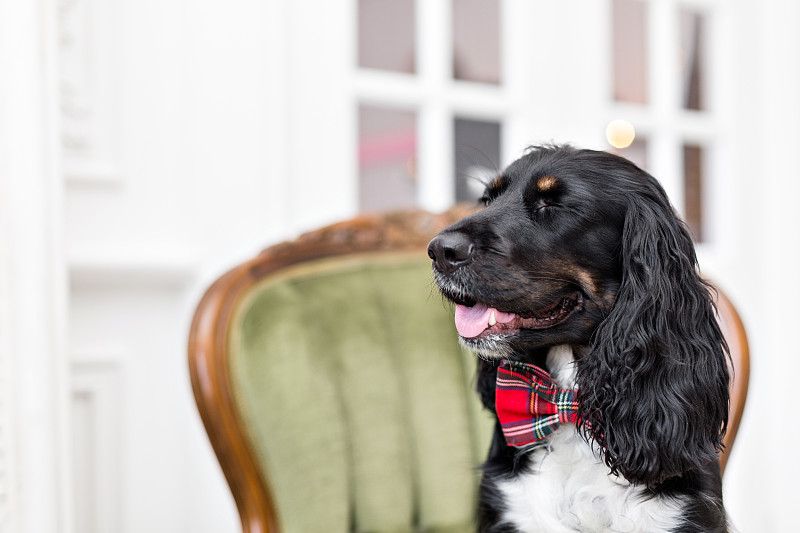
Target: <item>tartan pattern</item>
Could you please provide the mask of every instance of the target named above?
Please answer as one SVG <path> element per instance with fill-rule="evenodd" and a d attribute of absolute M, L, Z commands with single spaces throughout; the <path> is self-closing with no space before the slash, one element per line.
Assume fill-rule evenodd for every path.
<path fill-rule="evenodd" d="M 577 390 L 563 389 L 558 387 L 546 371 L 534 365 L 503 360 L 498 368 L 496 388 L 495 408 L 508 446 L 520 446 L 541 440 L 555 431 L 561 423 L 576 423 L 578 404 L 576 397 Z"/>

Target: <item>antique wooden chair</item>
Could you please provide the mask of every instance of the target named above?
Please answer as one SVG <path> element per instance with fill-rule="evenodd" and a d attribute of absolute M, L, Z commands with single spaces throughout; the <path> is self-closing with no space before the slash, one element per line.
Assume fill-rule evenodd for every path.
<path fill-rule="evenodd" d="M 439 215 L 417 212 L 360 217 L 301 236 L 297 240 L 274 246 L 219 278 L 209 289 L 198 306 L 189 337 L 189 360 L 192 383 L 200 413 L 237 505 L 244 532 L 472 531 L 478 473 L 476 469 L 486 454 L 492 426 L 490 416 L 482 410 L 473 389 L 474 356 L 459 347 L 450 309 L 433 288 L 426 245 L 440 229 L 467 214 L 461 208 Z M 740 319 L 727 299 L 720 297 L 720 317 L 734 356 L 736 375 L 723 467 L 733 443 L 746 396 L 748 372 L 747 342 Z"/>

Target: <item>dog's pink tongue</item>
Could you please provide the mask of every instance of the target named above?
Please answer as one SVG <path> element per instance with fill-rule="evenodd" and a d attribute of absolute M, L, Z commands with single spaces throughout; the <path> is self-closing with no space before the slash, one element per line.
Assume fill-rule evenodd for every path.
<path fill-rule="evenodd" d="M 500 323 L 507 323 L 514 319 L 515 315 L 512 313 L 503 313 L 478 302 L 475 306 L 471 307 L 460 305 L 456 305 L 455 318 L 455 324 L 459 334 L 463 337 L 468 338 L 472 338 L 478 336 L 490 326 L 488 324 L 491 313 L 495 312 L 495 320 Z"/>
<path fill-rule="evenodd" d="M 491 312 L 491 308 L 479 303 L 472 307 L 468 307 L 461 305 L 456 305 L 455 318 L 455 325 L 460 335 L 466 338 L 476 337 L 488 327 L 488 320 Z"/>

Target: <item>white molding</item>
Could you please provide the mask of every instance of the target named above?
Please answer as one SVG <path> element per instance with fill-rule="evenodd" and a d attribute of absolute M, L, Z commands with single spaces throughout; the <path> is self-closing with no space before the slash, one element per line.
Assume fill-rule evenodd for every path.
<path fill-rule="evenodd" d="M 72 160 L 65 158 L 63 166 L 64 175 L 67 186 L 100 186 L 105 187 L 112 186 L 114 187 L 121 186 L 124 180 L 124 175 L 122 169 L 113 163 L 96 159 Z"/>
<path fill-rule="evenodd" d="M 0 531 L 19 531 L 18 508 L 18 496 L 16 488 L 19 483 L 16 461 L 17 457 L 15 442 L 12 433 L 16 426 L 16 389 L 12 373 L 13 369 L 11 355 L 12 351 L 10 339 L 12 334 L 11 307 L 2 303 L 10 301 L 10 261 L 5 251 L 9 230 L 7 220 L 0 213 Z M 0 210 L 3 206 L 4 188 L 0 180 Z"/>
<path fill-rule="evenodd" d="M 57 43 L 59 67 L 58 75 L 61 130 L 61 145 L 64 157 L 63 172 L 66 185 L 93 185 L 104 186 L 121 183 L 123 175 L 118 160 L 119 145 L 117 119 L 119 89 L 115 87 L 119 56 L 117 52 L 115 3 L 104 0 L 55 0 L 57 13 Z"/>
<path fill-rule="evenodd" d="M 124 365 L 124 362 L 130 354 L 130 350 L 125 346 L 103 343 L 99 345 L 81 345 L 76 348 L 70 348 L 70 371 L 72 386 L 73 390 L 75 386 L 74 379 L 76 375 L 91 373 L 97 373 L 120 372 Z"/>
<path fill-rule="evenodd" d="M 69 260 L 69 277 L 72 290 L 104 288 L 147 288 L 180 289 L 192 286 L 197 275 L 197 262 L 188 255 L 149 253 L 110 253 L 97 250 L 93 252 L 86 251 L 71 256 Z"/>
<path fill-rule="evenodd" d="M 72 484 L 75 506 L 75 530 L 84 533 L 100 533 L 123 530 L 121 520 L 121 451 L 122 415 L 121 356 L 99 351 L 101 355 L 81 353 L 73 356 L 71 384 L 71 408 L 73 432 L 73 462 L 75 466 Z"/>

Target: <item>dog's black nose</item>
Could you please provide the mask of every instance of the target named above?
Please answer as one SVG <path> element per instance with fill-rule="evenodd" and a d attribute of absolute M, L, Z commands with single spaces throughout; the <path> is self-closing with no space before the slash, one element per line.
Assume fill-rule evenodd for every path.
<path fill-rule="evenodd" d="M 466 263 L 472 258 L 474 251 L 474 245 L 464 233 L 455 232 L 451 233 L 440 234 L 429 243 L 428 250 L 429 257 L 433 260 L 436 270 L 443 273 L 451 273 L 457 268 Z"/>

